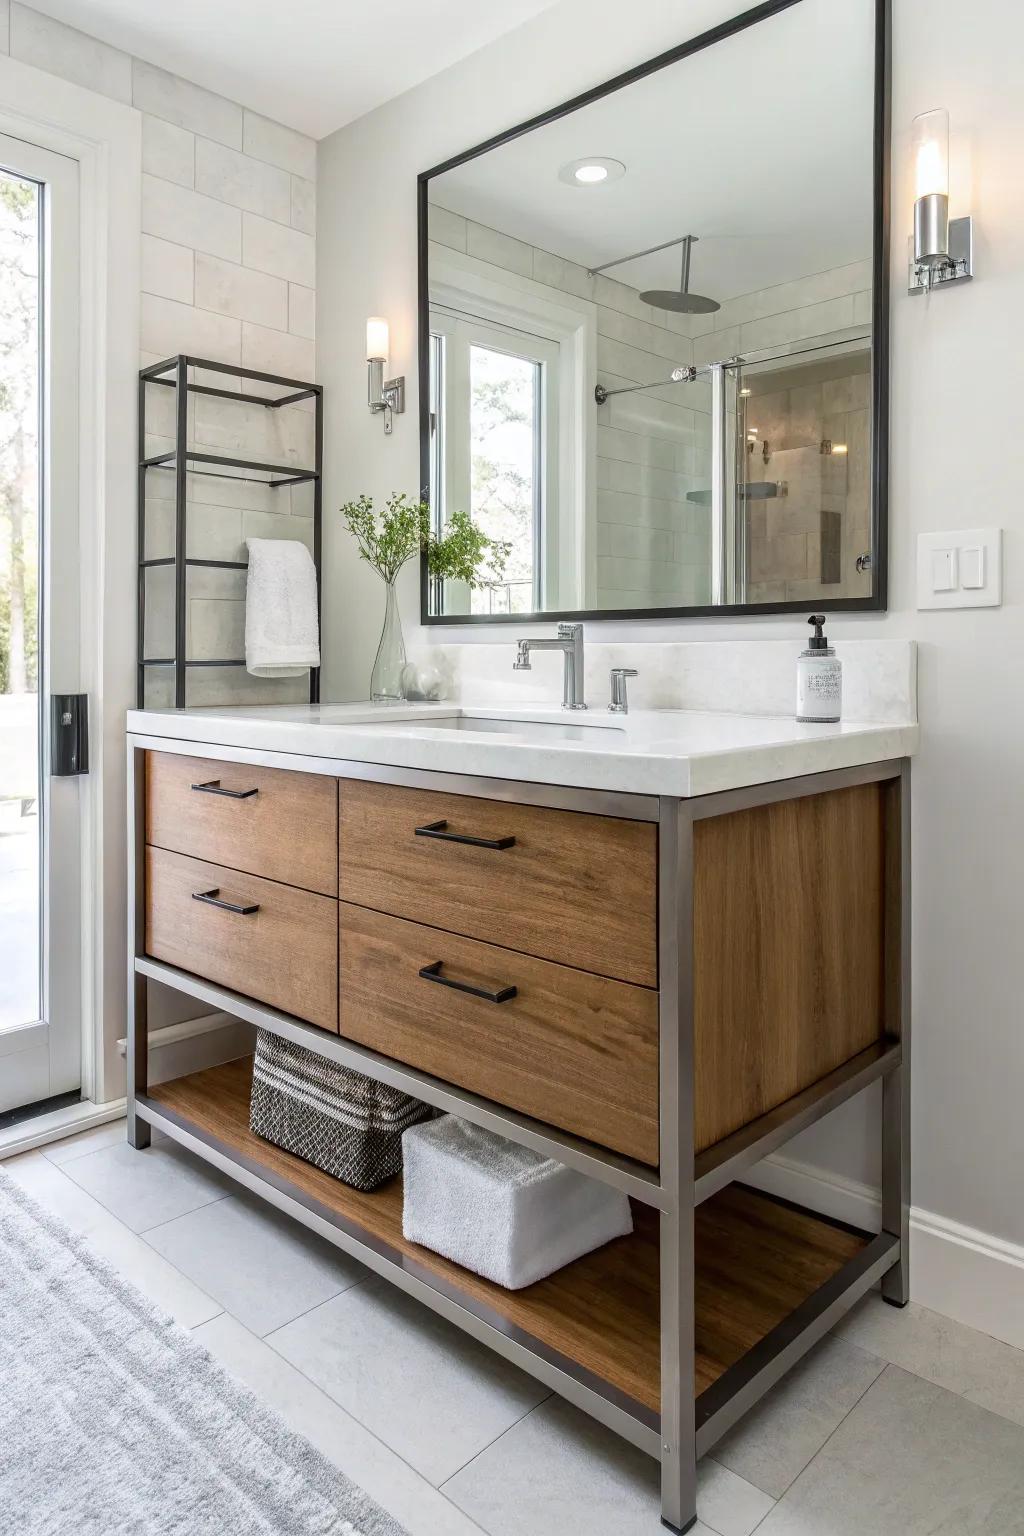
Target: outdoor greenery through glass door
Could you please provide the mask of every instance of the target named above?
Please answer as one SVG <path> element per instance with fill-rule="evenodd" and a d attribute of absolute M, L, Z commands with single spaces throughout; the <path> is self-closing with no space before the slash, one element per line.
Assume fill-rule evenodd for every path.
<path fill-rule="evenodd" d="M 501 585 L 475 589 L 471 595 L 472 613 L 529 612 L 539 606 L 537 590 L 540 537 L 541 367 L 531 359 L 473 344 L 470 348 L 470 453 L 472 517 L 490 538 L 510 543 L 511 553 Z"/>
<path fill-rule="evenodd" d="M 40 187 L 0 171 L 0 1031 L 40 1018 L 40 882 L 38 656 L 39 525 Z"/>

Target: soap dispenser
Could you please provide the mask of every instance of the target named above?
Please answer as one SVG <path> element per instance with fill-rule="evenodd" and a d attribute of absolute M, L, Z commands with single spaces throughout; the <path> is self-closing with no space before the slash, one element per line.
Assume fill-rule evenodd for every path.
<path fill-rule="evenodd" d="M 807 649 L 800 653 L 797 665 L 797 701 L 796 720 L 801 723 L 832 723 L 840 721 L 842 697 L 842 664 L 822 632 L 826 620 L 824 615 L 816 614 L 809 617 L 808 624 L 813 626 L 814 632 Z"/>

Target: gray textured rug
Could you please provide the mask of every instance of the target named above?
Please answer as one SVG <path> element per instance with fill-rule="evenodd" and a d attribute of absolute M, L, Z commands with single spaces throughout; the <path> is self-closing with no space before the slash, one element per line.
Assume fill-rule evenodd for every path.
<path fill-rule="evenodd" d="M 228 1373 L 182 1328 L 160 1312 L 0 1171 L 0 1529 L 22 1536 L 284 1536 L 406 1536 L 404 1529 Z"/>

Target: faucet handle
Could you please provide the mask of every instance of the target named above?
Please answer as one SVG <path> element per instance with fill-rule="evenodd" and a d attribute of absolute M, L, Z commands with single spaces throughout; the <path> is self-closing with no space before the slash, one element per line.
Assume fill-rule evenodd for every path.
<path fill-rule="evenodd" d="M 611 699 L 609 705 L 609 712 L 628 714 L 627 679 L 638 675 L 637 669 L 616 667 L 611 669 L 610 675 L 611 691 Z"/>
<path fill-rule="evenodd" d="M 559 623 L 557 630 L 558 639 L 574 639 L 582 633 L 583 626 L 579 623 Z"/>

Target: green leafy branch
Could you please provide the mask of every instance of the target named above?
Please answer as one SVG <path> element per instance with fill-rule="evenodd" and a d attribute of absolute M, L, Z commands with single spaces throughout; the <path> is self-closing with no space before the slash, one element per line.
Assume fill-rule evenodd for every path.
<path fill-rule="evenodd" d="M 370 497 L 363 495 L 339 509 L 347 528 L 356 540 L 360 556 L 388 583 L 393 582 L 404 565 L 418 554 L 425 553 L 430 573 L 439 579 L 461 581 L 476 589 L 501 582 L 512 545 L 508 542 L 489 538 L 464 511 L 454 511 L 440 535 L 433 530 L 428 503 L 410 501 L 405 493 L 393 493 L 378 514 Z"/>

